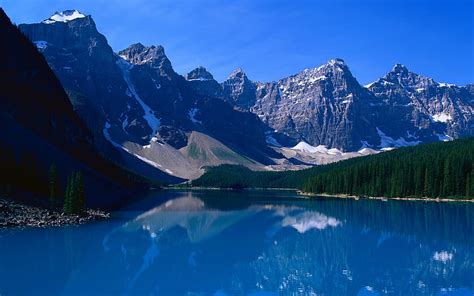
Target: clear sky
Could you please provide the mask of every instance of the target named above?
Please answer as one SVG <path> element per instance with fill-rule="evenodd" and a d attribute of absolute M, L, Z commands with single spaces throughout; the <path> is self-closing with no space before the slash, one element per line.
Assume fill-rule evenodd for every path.
<path fill-rule="evenodd" d="M 296 73 L 305 68 L 318 66 L 335 57 L 343 58 L 361 84 L 366 84 L 384 75 L 396 63 L 402 63 L 415 72 L 432 77 L 437 81 L 463 85 L 474 82 L 474 0 L 315 0 L 300 1 L 294 0 L 246 0 L 236 1 L 214 0 L 119 0 L 0 0 L 0 5 L 15 23 L 34 23 L 49 17 L 53 12 L 76 8 L 85 14 L 92 14 L 100 32 L 104 34 L 115 51 L 120 50 L 135 42 L 140 42 L 146 45 L 163 45 L 176 71 L 182 75 L 200 65 L 204 66 L 221 82 L 234 69 L 241 66 L 251 79 L 262 81 L 276 80 Z"/>

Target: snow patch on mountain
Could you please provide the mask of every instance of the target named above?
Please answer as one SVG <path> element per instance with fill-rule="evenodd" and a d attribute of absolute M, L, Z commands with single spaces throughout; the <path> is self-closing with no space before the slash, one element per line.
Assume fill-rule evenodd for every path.
<path fill-rule="evenodd" d="M 317 77 L 313 77 L 308 80 L 308 83 L 313 83 L 318 81 L 327 79 L 327 76 L 323 75 Z M 303 80 L 302 82 L 298 83 L 300 84 L 304 84 Z"/>
<path fill-rule="evenodd" d="M 442 112 L 440 113 L 435 114 L 431 116 L 430 116 L 432 120 L 436 122 L 447 123 L 447 122 L 452 120 L 452 116 L 451 115 L 447 113 Z"/>
<path fill-rule="evenodd" d="M 161 86 L 155 79 L 151 78 L 154 83 L 155 86 L 158 91 L 161 87 Z"/>
<path fill-rule="evenodd" d="M 364 148 L 360 149 L 359 151 L 357 151 L 359 154 L 366 155 L 374 154 L 378 151 L 376 151 L 370 148 Z"/>
<path fill-rule="evenodd" d="M 443 83 L 439 83 L 437 84 L 441 87 L 455 87 L 456 85 L 455 84 Z"/>
<path fill-rule="evenodd" d="M 320 153 L 332 155 L 340 155 L 345 154 L 337 148 L 333 148 L 329 149 L 325 146 L 323 145 L 319 145 L 316 147 L 309 144 L 303 141 L 301 141 L 295 146 L 290 149 L 308 153 Z"/>
<path fill-rule="evenodd" d="M 112 140 L 112 138 L 110 134 L 109 129 L 111 128 L 111 124 L 108 122 L 106 122 L 104 127 L 103 130 L 103 134 L 107 141 L 108 140 L 114 147 L 125 150 L 127 152 L 129 152 L 129 150 L 124 147 L 116 142 Z"/>
<path fill-rule="evenodd" d="M 108 122 L 106 122 L 104 127 L 103 130 L 103 134 L 106 139 L 107 140 L 115 147 L 123 150 L 144 162 L 156 168 L 162 168 L 162 166 L 158 163 L 131 151 L 130 150 L 114 141 L 113 140 L 110 134 L 109 129 L 111 128 L 111 124 Z M 151 143 L 150 145 L 143 146 L 144 149 L 149 148 L 151 147 Z M 173 172 L 169 171 L 170 170 L 166 169 L 166 172 L 173 174 Z M 153 139 L 152 140 L 152 142 L 156 142 Z"/>
<path fill-rule="evenodd" d="M 188 113 L 188 117 L 193 123 L 198 124 L 202 124 L 202 121 L 197 120 L 195 117 L 197 113 L 200 110 L 197 108 L 192 108 L 190 109 L 189 109 Z"/>
<path fill-rule="evenodd" d="M 133 96 L 143 109 L 144 113 L 143 117 L 147 122 L 152 131 L 150 138 L 154 137 L 156 135 L 157 131 L 161 124 L 161 120 L 155 117 L 153 110 L 141 99 L 137 93 L 133 84 L 130 78 L 130 69 L 134 66 L 121 58 L 117 59 L 117 64 L 121 70 L 124 79 L 128 87 L 127 91 L 127 95 L 131 97 Z"/>
<path fill-rule="evenodd" d="M 132 153 L 135 157 L 145 162 L 146 163 L 151 165 L 157 168 L 161 168 L 162 166 L 159 164 L 149 159 L 135 153 Z M 168 171 L 167 169 L 166 171 Z"/>
<path fill-rule="evenodd" d="M 48 43 L 46 41 L 42 40 L 37 40 L 39 41 L 35 41 L 33 42 L 37 48 L 43 50 L 47 47 Z"/>
<path fill-rule="evenodd" d="M 328 150 L 325 146 L 321 145 L 320 145 L 316 147 L 309 144 L 303 141 L 302 141 L 298 143 L 298 144 L 291 148 L 291 149 L 309 153 L 316 153 L 318 152 L 323 153 L 327 153 L 328 151 Z"/>
<path fill-rule="evenodd" d="M 389 136 L 388 136 L 377 127 L 376 129 L 378 134 L 380 138 L 381 143 L 378 147 L 382 149 L 380 150 L 391 150 L 395 148 L 409 146 L 414 146 L 422 142 L 418 141 L 408 141 L 402 137 L 401 137 L 396 140 Z"/>
<path fill-rule="evenodd" d="M 50 17 L 50 18 L 43 21 L 43 23 L 48 24 L 52 24 L 58 22 L 66 23 L 67 22 L 77 19 L 86 17 L 85 15 L 81 13 L 77 10 L 66 10 L 62 12 L 57 12 Z"/>
<path fill-rule="evenodd" d="M 212 81 L 213 79 L 206 78 L 202 77 L 197 77 L 199 78 L 194 78 L 186 79 L 189 81 Z"/>
<path fill-rule="evenodd" d="M 122 128 L 125 132 L 125 128 L 128 127 L 129 122 L 128 121 L 128 117 L 126 114 L 125 117 L 123 121 L 122 122 Z"/>
<path fill-rule="evenodd" d="M 439 141 L 447 142 L 448 141 L 452 141 L 453 139 L 452 137 L 446 134 L 442 135 L 444 134 L 436 134 L 437 138 L 438 136 Z"/>

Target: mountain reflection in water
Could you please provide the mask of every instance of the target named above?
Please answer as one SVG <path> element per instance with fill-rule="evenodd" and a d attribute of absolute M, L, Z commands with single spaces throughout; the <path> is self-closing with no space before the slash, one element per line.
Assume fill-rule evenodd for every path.
<path fill-rule="evenodd" d="M 83 294 L 220 295 L 245 295 L 255 293 L 276 295 L 473 295 L 474 279 L 474 207 L 470 204 L 447 204 L 416 202 L 324 199 L 307 200 L 297 199 L 293 193 L 216 191 L 212 192 L 158 192 L 119 212 L 109 221 L 76 227 L 3 231 L 0 238 L 0 293 L 28 294 L 32 290 L 19 282 L 28 281 L 31 287 L 42 287 L 46 294 Z"/>

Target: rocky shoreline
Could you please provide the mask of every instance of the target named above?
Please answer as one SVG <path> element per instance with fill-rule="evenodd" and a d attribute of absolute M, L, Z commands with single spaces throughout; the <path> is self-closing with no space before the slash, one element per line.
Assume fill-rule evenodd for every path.
<path fill-rule="evenodd" d="M 11 227 L 52 227 L 57 226 L 82 224 L 93 221 L 106 219 L 110 217 L 110 214 L 102 211 L 89 209 L 82 215 L 68 215 L 59 210 L 42 208 L 18 203 L 10 200 L 0 199 L 0 228 Z"/>
<path fill-rule="evenodd" d="M 436 202 L 467 202 L 474 203 L 474 199 L 458 198 L 460 199 L 452 198 L 443 198 L 421 197 L 386 197 L 380 196 L 382 197 L 372 196 L 360 196 L 344 194 L 337 194 L 315 193 L 311 193 L 305 192 L 298 190 L 297 194 L 302 196 L 306 198 L 317 197 L 323 197 L 338 198 L 360 200 L 358 199 L 379 200 L 386 201 L 390 200 L 413 201 Z"/>

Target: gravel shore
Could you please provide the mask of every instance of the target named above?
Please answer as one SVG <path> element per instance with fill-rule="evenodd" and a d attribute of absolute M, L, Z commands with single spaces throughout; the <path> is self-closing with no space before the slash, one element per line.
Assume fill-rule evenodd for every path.
<path fill-rule="evenodd" d="M 96 220 L 100 220 L 109 218 L 110 214 L 102 211 L 89 209 L 82 215 L 67 215 L 63 212 L 59 210 L 42 208 L 21 204 L 10 200 L 0 199 L 0 228 L 7 227 L 43 227 L 58 226 L 76 224 L 82 224 Z"/>

